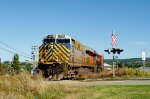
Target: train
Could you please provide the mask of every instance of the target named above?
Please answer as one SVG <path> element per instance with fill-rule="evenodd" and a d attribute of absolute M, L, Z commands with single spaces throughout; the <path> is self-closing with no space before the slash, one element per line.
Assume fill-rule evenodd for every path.
<path fill-rule="evenodd" d="M 49 35 L 45 37 L 44 38 L 42 44 L 39 48 L 39 55 L 38 70 L 39 68 L 42 72 L 44 77 L 47 77 L 53 79 L 69 78 L 73 78 L 79 76 L 79 71 L 81 71 L 81 69 L 88 69 L 90 73 L 91 72 L 95 72 L 98 73 L 102 71 L 104 66 L 103 67 L 104 60 L 104 56 L 101 54 L 100 54 L 91 48 L 87 46 L 84 45 L 78 41 L 74 39 L 69 36 L 61 34 L 57 34 L 53 35 Z"/>

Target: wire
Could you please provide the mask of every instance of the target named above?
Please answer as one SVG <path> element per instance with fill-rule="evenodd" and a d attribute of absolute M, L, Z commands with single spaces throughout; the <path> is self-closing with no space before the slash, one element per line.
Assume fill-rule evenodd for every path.
<path fill-rule="evenodd" d="M 22 54 L 26 54 L 27 56 L 27 54 L 21 51 L 19 51 L 5 43 L 1 41 L 0 42 L 0 43 L 13 50 L 17 52 Z"/>
<path fill-rule="evenodd" d="M 0 48 L 8 52 L 12 53 L 16 53 L 21 56 L 23 57 L 30 58 L 30 55 L 21 51 L 18 50 L 10 46 L 2 41 L 0 41 L 1 44 L 7 47 L 6 49 L 5 49 L 1 47 Z M 14 35 L 13 33 L 9 33 L 6 29 L 5 31 L 7 31 L 7 33 L 5 33 L 6 38 L 11 39 L 14 41 L 16 41 L 16 36 L 17 38 L 17 39 L 24 40 L 22 39 L 21 39 L 17 36 L 19 35 Z M 9 49 L 10 50 L 7 49 L 8 47 Z M 14 51 L 9 51 L 12 50 Z M 1 32 L 1 31 L 0 30 L 0 32 Z M 7 36 L 7 34 L 8 34 L 8 35 Z M 3 34 L 3 36 L 4 36 L 4 35 Z M 17 40 L 17 42 L 18 42 L 18 41 Z"/>
<path fill-rule="evenodd" d="M 13 48 L 5 43 L 1 41 L 0 42 L 0 43 L 11 49 L 15 50 L 17 50 Z"/>
<path fill-rule="evenodd" d="M 23 57 L 27 58 L 31 58 L 32 57 L 25 56 L 21 54 L 16 53 L 9 50 L 5 49 L 1 47 L 0 48 L 1 49 L 10 53 L 17 54 Z"/>

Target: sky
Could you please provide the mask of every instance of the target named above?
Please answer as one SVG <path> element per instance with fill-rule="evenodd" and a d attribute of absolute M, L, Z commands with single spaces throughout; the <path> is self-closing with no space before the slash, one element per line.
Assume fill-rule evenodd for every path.
<path fill-rule="evenodd" d="M 120 55 L 116 55 L 119 59 L 130 58 L 141 58 L 141 52 L 145 50 L 146 52 L 146 57 L 150 57 L 150 38 L 149 40 L 150 34 L 150 0 L 0 0 L 0 56 L 2 61 L 11 60 L 14 54 L 3 50 L 4 49 L 26 56 L 31 57 L 31 46 L 39 46 L 42 44 L 42 40 L 45 36 L 53 34 L 64 34 L 70 36 L 83 44 L 88 46 L 94 49 L 98 52 L 104 55 L 104 59 L 111 59 L 113 54 L 107 54 L 104 50 L 112 47 L 111 42 L 111 38 L 112 30 L 114 30 L 114 34 L 118 35 L 117 41 L 118 45 L 116 48 L 120 48 L 124 50 Z M 30 60 L 30 58 L 20 56 L 20 61 Z"/>

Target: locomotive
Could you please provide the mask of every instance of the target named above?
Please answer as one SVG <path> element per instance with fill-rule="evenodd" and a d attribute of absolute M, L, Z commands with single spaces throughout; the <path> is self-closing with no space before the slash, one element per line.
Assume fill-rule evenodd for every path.
<path fill-rule="evenodd" d="M 39 59 L 38 68 L 42 71 L 44 76 L 47 77 L 55 79 L 65 78 L 69 78 L 76 77 L 79 73 L 79 71 L 81 68 L 91 70 L 89 71 L 98 73 L 103 70 L 103 62 L 104 58 L 103 55 L 97 53 L 96 51 L 89 47 L 82 44 L 76 40 L 66 35 L 57 34 L 55 35 L 49 35 L 44 38 L 43 41 L 42 45 L 39 48 Z"/>

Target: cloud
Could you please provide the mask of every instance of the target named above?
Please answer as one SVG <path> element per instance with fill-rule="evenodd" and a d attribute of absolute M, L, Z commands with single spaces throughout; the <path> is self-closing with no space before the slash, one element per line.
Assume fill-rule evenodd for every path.
<path fill-rule="evenodd" d="M 137 42 L 132 42 L 132 45 L 138 45 L 136 46 L 142 45 L 146 45 L 146 43 L 141 41 L 135 41 Z"/>

